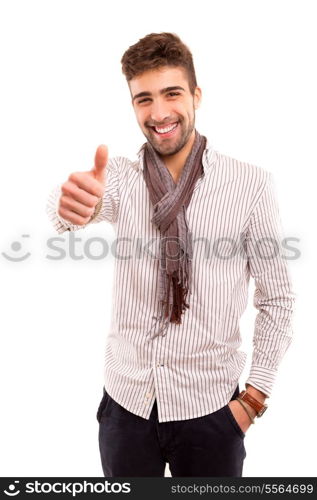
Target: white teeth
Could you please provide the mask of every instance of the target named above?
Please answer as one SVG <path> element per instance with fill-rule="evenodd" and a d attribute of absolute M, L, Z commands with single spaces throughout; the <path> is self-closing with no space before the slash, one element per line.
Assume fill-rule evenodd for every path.
<path fill-rule="evenodd" d="M 176 123 L 172 125 L 164 128 L 159 128 L 155 127 L 156 132 L 161 133 L 165 133 L 169 132 L 174 129 L 176 128 L 177 124 L 178 123 Z"/>

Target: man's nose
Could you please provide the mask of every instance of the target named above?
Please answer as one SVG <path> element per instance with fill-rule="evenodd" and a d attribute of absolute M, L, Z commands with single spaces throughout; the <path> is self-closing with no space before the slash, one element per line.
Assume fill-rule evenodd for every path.
<path fill-rule="evenodd" d="M 168 120 L 169 116 L 169 106 L 161 101 L 158 102 L 153 102 L 151 108 L 151 119 L 154 125 L 159 125 L 164 123 Z"/>

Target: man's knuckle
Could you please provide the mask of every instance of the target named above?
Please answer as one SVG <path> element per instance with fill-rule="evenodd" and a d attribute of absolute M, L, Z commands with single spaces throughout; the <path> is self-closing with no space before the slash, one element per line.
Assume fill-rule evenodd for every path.
<path fill-rule="evenodd" d="M 67 181 L 67 182 L 64 183 L 61 187 L 61 193 L 67 195 L 69 195 L 71 193 L 72 185 L 73 185 L 72 183 Z"/>
<path fill-rule="evenodd" d="M 78 181 L 80 176 L 80 172 L 73 172 L 69 175 L 68 180 L 72 182 L 76 182 Z"/>
<path fill-rule="evenodd" d="M 87 208 L 92 209 L 94 209 L 95 205 L 95 197 L 92 195 L 91 195 L 87 197 L 86 202 Z"/>

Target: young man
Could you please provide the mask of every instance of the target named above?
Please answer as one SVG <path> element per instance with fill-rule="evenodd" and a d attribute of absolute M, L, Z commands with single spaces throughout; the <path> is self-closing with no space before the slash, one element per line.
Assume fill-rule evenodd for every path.
<path fill-rule="evenodd" d="M 94 167 L 90 171 L 72 173 L 66 182 L 52 191 L 47 211 L 58 233 L 78 230 L 89 224 L 106 220 L 113 224 L 118 240 L 117 252 L 122 257 L 115 260 L 115 279 L 111 325 L 106 348 L 104 393 L 97 412 L 100 453 L 105 476 L 163 476 L 167 461 L 173 476 L 241 476 L 246 453 L 244 439 L 249 426 L 266 410 L 265 399 L 270 396 L 280 362 L 291 341 L 292 335 L 291 319 L 294 301 L 288 269 L 281 253 L 281 226 L 271 173 L 260 167 L 235 160 L 216 151 L 195 128 L 195 111 L 200 104 L 201 90 L 197 85 L 192 56 L 188 48 L 174 33 L 159 33 L 146 36 L 128 49 L 122 57 L 122 68 L 127 80 L 137 121 L 147 141 L 139 150 L 137 162 L 123 157 L 108 158 L 107 146 L 97 148 Z M 246 308 L 249 277 L 254 276 L 256 288 L 253 302 L 258 311 L 255 326 L 251 370 L 245 384 L 247 390 L 240 393 L 239 378 L 246 363 L 246 353 L 237 350 L 241 343 L 238 319 Z"/>

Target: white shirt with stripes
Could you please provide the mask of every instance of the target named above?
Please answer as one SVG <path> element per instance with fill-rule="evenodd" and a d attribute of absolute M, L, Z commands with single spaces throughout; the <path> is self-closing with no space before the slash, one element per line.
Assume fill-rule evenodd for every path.
<path fill-rule="evenodd" d="M 114 400 L 133 414 L 148 420 L 156 397 L 159 422 L 196 418 L 214 412 L 228 403 L 238 383 L 246 362 L 247 354 L 239 349 L 241 342 L 239 320 L 246 307 L 249 281 L 252 275 L 255 284 L 254 305 L 258 310 L 254 327 L 251 367 L 246 381 L 269 397 L 276 378 L 278 367 L 292 340 L 292 318 L 295 296 L 292 290 L 291 278 L 282 247 L 283 231 L 279 213 L 272 174 L 261 167 L 236 160 L 217 151 L 207 142 L 203 157 L 204 175 L 197 180 L 186 214 L 193 241 L 192 292 L 188 299 L 189 307 L 183 314 L 181 324 L 169 324 L 164 336 L 152 336 L 158 309 L 159 248 L 160 232 L 151 221 L 153 209 L 143 175 L 144 144 L 133 161 L 123 157 L 111 157 L 106 168 L 105 190 L 100 210 L 90 224 L 106 221 L 112 224 L 118 243 L 118 253 L 129 258 L 115 258 L 112 307 L 110 327 L 107 337 L 104 372 L 104 388 Z M 50 194 L 46 211 L 57 233 L 82 230 L 85 226 L 71 224 L 57 214 L 57 205 L 60 194 L 60 186 L 56 186 Z"/>

